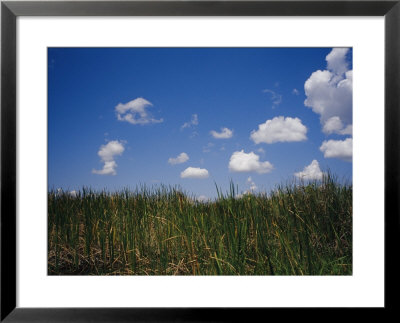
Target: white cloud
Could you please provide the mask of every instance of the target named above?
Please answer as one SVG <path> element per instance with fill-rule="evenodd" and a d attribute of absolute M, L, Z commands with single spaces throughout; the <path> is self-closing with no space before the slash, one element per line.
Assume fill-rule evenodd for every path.
<path fill-rule="evenodd" d="M 306 166 L 303 171 L 295 173 L 294 175 L 299 178 L 305 180 L 322 180 L 324 174 L 321 170 L 319 164 L 317 160 L 313 160 L 310 165 Z"/>
<path fill-rule="evenodd" d="M 353 126 L 351 125 L 347 125 L 346 127 L 339 131 L 339 134 L 346 135 L 352 135 L 353 131 Z"/>
<path fill-rule="evenodd" d="M 263 89 L 263 93 L 267 93 L 271 94 L 271 100 L 273 104 L 272 108 L 274 108 L 278 106 L 282 101 L 282 95 L 279 94 L 274 91 L 269 89 L 265 89 L 264 91 Z"/>
<path fill-rule="evenodd" d="M 168 161 L 171 165 L 180 164 L 185 162 L 189 160 L 189 156 L 184 152 L 182 152 L 175 158 L 169 158 Z"/>
<path fill-rule="evenodd" d="M 116 114 L 119 121 L 125 121 L 135 125 L 138 124 L 145 125 L 143 124 L 159 123 L 163 122 L 163 119 L 156 120 L 148 113 L 147 108 L 153 104 L 143 98 L 139 97 L 129 102 L 124 104 L 120 103 L 115 107 Z"/>
<path fill-rule="evenodd" d="M 202 202 L 202 203 L 206 202 L 210 200 L 207 196 L 203 195 L 198 196 L 196 199 L 198 202 Z"/>
<path fill-rule="evenodd" d="M 255 183 L 250 176 L 249 178 L 248 176 L 247 183 L 250 187 L 250 191 L 254 191 L 258 189 L 258 188 Z"/>
<path fill-rule="evenodd" d="M 338 116 L 334 116 L 336 117 L 331 117 L 331 118 L 327 120 L 323 127 L 323 132 L 327 134 L 329 134 L 334 133 L 343 129 L 343 124 L 341 120 Z"/>
<path fill-rule="evenodd" d="M 93 169 L 91 173 L 102 175 L 116 175 L 116 169 L 117 165 L 114 159 L 116 155 L 122 155 L 125 149 L 122 142 L 116 141 L 111 141 L 106 144 L 101 146 L 98 152 L 98 154 L 104 164 L 102 170 L 97 170 Z"/>
<path fill-rule="evenodd" d="M 292 142 L 303 141 L 307 139 L 306 132 L 307 134 L 307 128 L 304 126 L 299 118 L 295 118 L 279 116 L 272 119 L 273 120 L 268 120 L 264 123 L 259 125 L 257 131 L 253 130 L 250 137 L 256 144 L 261 143 L 267 143 L 269 144 L 277 142 Z"/>
<path fill-rule="evenodd" d="M 124 149 L 123 143 L 116 140 L 115 141 L 111 141 L 106 144 L 101 146 L 99 152 L 98 150 L 98 155 L 101 157 L 102 161 L 111 161 L 113 160 L 115 155 L 120 155 L 123 153 Z"/>
<path fill-rule="evenodd" d="M 338 158 L 347 161 L 352 161 L 352 150 L 353 140 L 352 138 L 348 138 L 344 140 L 332 140 L 324 141 L 320 147 L 320 151 L 324 153 L 324 157 L 327 158 Z"/>
<path fill-rule="evenodd" d="M 198 125 L 198 116 L 197 114 L 193 114 L 191 119 L 190 121 L 185 123 L 181 126 L 181 130 L 186 129 L 184 128 L 188 128 L 194 125 Z"/>
<path fill-rule="evenodd" d="M 236 195 L 235 198 L 236 199 L 240 199 L 245 197 L 250 196 L 254 194 L 254 192 L 250 190 L 247 190 L 241 193 Z"/>
<path fill-rule="evenodd" d="M 295 87 L 292 92 L 292 94 L 297 95 L 301 94 L 300 93 Z"/>
<path fill-rule="evenodd" d="M 221 128 L 221 132 L 219 133 L 213 130 L 209 132 L 214 138 L 219 139 L 228 139 L 232 137 L 233 135 L 233 131 L 225 127 L 223 128 Z"/>
<path fill-rule="evenodd" d="M 326 134 L 331 134 L 333 133 L 345 135 L 352 135 L 352 125 L 348 125 L 345 127 L 338 115 L 327 120 L 323 127 L 323 132 Z"/>
<path fill-rule="evenodd" d="M 348 70 L 349 66 L 346 56 L 350 50 L 347 48 L 335 48 L 326 56 L 327 66 L 327 70 L 320 70 L 313 72 L 304 85 L 305 93 L 307 97 L 304 102 L 305 106 L 309 107 L 316 113 L 320 115 L 320 121 L 323 127 L 323 131 L 326 133 L 348 134 L 350 128 L 352 124 L 352 96 L 353 70 Z M 338 125 L 338 119 L 331 118 L 339 118 L 342 126 L 340 129 Z M 335 127 L 332 129 L 332 122 L 336 123 Z M 331 125 L 325 125 L 330 122 Z"/>
<path fill-rule="evenodd" d="M 108 161 L 106 162 L 105 162 L 102 169 L 101 170 L 97 170 L 93 169 L 92 171 L 94 174 L 103 175 L 116 175 L 116 170 L 117 165 L 115 161 Z"/>
<path fill-rule="evenodd" d="M 229 164 L 229 170 L 235 172 L 256 172 L 261 174 L 270 172 L 273 168 L 273 165 L 267 161 L 263 162 L 259 161 L 260 157 L 253 152 L 245 153 L 243 149 L 242 151 L 237 151 L 233 153 L 230 159 Z"/>
<path fill-rule="evenodd" d="M 204 179 L 209 177 L 209 173 L 207 169 L 198 168 L 194 167 L 187 167 L 182 173 L 181 171 L 180 177 L 183 178 L 189 178 Z"/>
<path fill-rule="evenodd" d="M 348 48 L 333 48 L 331 52 L 326 56 L 327 66 L 328 69 L 339 75 L 345 73 L 348 69 L 348 63 L 346 60 L 346 56 L 349 50 Z"/>

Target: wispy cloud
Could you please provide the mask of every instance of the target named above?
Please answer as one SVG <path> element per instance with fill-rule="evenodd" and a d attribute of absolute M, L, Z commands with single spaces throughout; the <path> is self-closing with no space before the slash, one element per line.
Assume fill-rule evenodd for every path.
<path fill-rule="evenodd" d="M 300 94 L 299 89 L 298 91 L 295 87 L 292 91 L 292 94 L 297 95 L 299 95 Z"/>
<path fill-rule="evenodd" d="M 184 152 L 182 152 L 175 158 L 169 158 L 168 161 L 171 165 L 180 164 L 185 162 L 189 160 L 189 156 Z"/>
<path fill-rule="evenodd" d="M 155 123 L 159 123 L 163 122 L 163 119 L 154 119 L 151 115 L 147 110 L 148 108 L 152 106 L 152 103 L 143 98 L 139 97 L 129 102 L 124 104 L 120 103 L 115 107 L 116 114 L 119 121 L 125 121 L 135 125 L 138 124 L 142 125 Z"/>
<path fill-rule="evenodd" d="M 280 103 L 281 105 L 282 99 L 282 95 L 277 93 L 274 91 L 269 89 L 265 89 L 264 91 L 263 89 L 263 93 L 269 93 L 271 95 L 271 99 L 273 106 L 272 104 L 272 108 L 276 108 Z"/>
<path fill-rule="evenodd" d="M 102 170 L 98 170 L 92 169 L 92 173 L 100 175 L 116 175 L 116 170 L 117 164 L 114 159 L 118 155 L 122 155 L 125 149 L 122 142 L 116 141 L 111 141 L 106 144 L 101 146 L 98 152 L 98 154 L 104 164 Z"/>
<path fill-rule="evenodd" d="M 250 191 L 252 192 L 258 189 L 258 188 L 255 183 L 252 179 L 251 177 L 248 177 L 247 181 L 246 181 L 249 186 Z"/>
<path fill-rule="evenodd" d="M 233 135 L 233 130 L 227 129 L 229 128 L 223 127 L 225 128 L 221 128 L 221 132 L 218 132 L 214 130 L 210 131 L 210 133 L 214 138 L 219 139 L 228 139 L 232 137 Z"/>
<path fill-rule="evenodd" d="M 192 127 L 194 125 L 198 125 L 199 121 L 198 120 L 198 116 L 197 114 L 193 114 L 190 121 L 186 122 L 181 126 L 181 130 L 183 130 L 183 129 Z"/>
<path fill-rule="evenodd" d="M 214 147 L 214 143 L 209 142 L 206 146 L 204 146 L 202 151 L 205 153 L 207 153 L 211 152 L 211 148 Z"/>

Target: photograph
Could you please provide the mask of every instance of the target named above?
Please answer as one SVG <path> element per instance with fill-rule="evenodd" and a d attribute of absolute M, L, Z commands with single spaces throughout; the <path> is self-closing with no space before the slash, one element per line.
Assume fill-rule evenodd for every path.
<path fill-rule="evenodd" d="M 1 160 L 1 322 L 127 322 L 212 321 L 232 322 L 273 311 L 295 312 L 306 310 L 374 309 L 380 314 L 398 308 L 392 297 L 397 279 L 393 273 L 398 231 L 399 197 L 399 106 L 400 0 L 370 1 L 345 0 L 287 1 L 264 0 L 258 1 L 24 1 L 8 0 L 1 3 Z"/>
<path fill-rule="evenodd" d="M 47 47 L 47 275 L 56 275 L 225 276 L 353 276 L 353 48 L 347 47 Z"/>

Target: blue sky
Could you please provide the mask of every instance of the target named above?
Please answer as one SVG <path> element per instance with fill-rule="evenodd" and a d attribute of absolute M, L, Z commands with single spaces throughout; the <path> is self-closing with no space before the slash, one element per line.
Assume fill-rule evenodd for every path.
<path fill-rule="evenodd" d="M 231 179 L 242 191 L 267 191 L 294 178 L 319 179 L 328 169 L 342 179 L 352 180 L 352 50 L 344 48 L 48 48 L 48 173 L 49 189 L 79 190 L 84 186 L 111 191 L 142 184 L 151 185 L 167 184 L 180 186 L 186 191 L 200 198 L 212 198 L 216 196 L 215 183 L 226 192 Z"/>

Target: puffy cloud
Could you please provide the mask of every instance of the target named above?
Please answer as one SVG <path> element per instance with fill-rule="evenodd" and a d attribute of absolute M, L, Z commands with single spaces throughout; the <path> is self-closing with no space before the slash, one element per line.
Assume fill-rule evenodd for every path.
<path fill-rule="evenodd" d="M 106 162 L 105 162 L 102 169 L 101 170 L 97 170 L 93 169 L 92 171 L 94 174 L 103 175 L 116 175 L 116 170 L 117 165 L 115 161 L 108 161 Z"/>
<path fill-rule="evenodd" d="M 124 147 L 122 143 L 116 140 L 115 141 L 111 141 L 106 144 L 101 146 L 99 152 L 98 150 L 98 154 L 102 160 L 103 161 L 111 161 L 113 160 L 115 155 L 120 155 L 124 152 Z"/>
<path fill-rule="evenodd" d="M 303 180 L 322 180 L 324 174 L 321 170 L 319 164 L 317 160 L 313 160 L 310 165 L 306 166 L 303 171 L 295 173 L 294 175 L 299 178 Z"/>
<path fill-rule="evenodd" d="M 324 141 L 320 147 L 320 151 L 324 153 L 324 157 L 327 158 L 338 158 L 347 161 L 352 161 L 352 150 L 353 140 L 352 138 L 348 138 L 344 140 L 332 140 Z"/>
<path fill-rule="evenodd" d="M 169 158 L 168 161 L 171 165 L 180 164 L 185 162 L 189 160 L 189 156 L 184 152 L 182 152 L 175 158 Z"/>
<path fill-rule="evenodd" d="M 327 120 L 323 127 L 323 132 L 326 134 L 330 134 L 335 133 L 345 135 L 351 135 L 352 133 L 352 125 L 348 125 L 345 127 L 339 117 L 335 116 Z"/>
<path fill-rule="evenodd" d="M 116 175 L 116 170 L 117 165 L 114 159 L 116 155 L 122 155 L 125 149 L 122 142 L 116 141 L 111 141 L 106 144 L 101 146 L 98 152 L 98 154 L 104 164 L 102 170 L 97 170 L 93 169 L 91 173 L 102 175 Z"/>
<path fill-rule="evenodd" d="M 256 144 L 261 143 L 267 143 L 269 144 L 277 142 L 292 142 L 303 141 L 307 139 L 306 132 L 307 134 L 307 128 L 304 126 L 299 118 L 295 118 L 279 116 L 272 119 L 273 120 L 268 120 L 264 123 L 259 125 L 257 131 L 253 130 L 250 137 Z"/>
<path fill-rule="evenodd" d="M 198 168 L 194 167 L 187 167 L 182 173 L 181 171 L 180 177 L 183 178 L 189 178 L 204 179 L 209 177 L 209 173 L 207 169 Z"/>
<path fill-rule="evenodd" d="M 245 153 L 243 149 L 242 151 L 237 151 L 233 153 L 230 159 L 228 167 L 230 171 L 237 172 L 256 172 L 261 174 L 270 172 L 273 168 L 273 165 L 267 161 L 263 162 L 259 161 L 260 157 L 253 152 Z"/>
<path fill-rule="evenodd" d="M 144 125 L 145 124 L 158 123 L 163 122 L 163 119 L 156 120 L 148 113 L 147 108 L 153 104 L 143 98 L 139 97 L 129 102 L 124 104 L 120 103 L 115 107 L 116 114 L 119 121 L 125 121 L 135 125 L 138 124 Z"/>
<path fill-rule="evenodd" d="M 191 120 L 189 122 L 185 122 L 181 127 L 181 131 L 182 130 L 186 128 L 188 128 L 194 125 L 198 125 L 199 121 L 198 123 L 198 116 L 197 114 L 193 114 Z"/>
<path fill-rule="evenodd" d="M 263 89 L 263 93 L 267 93 L 271 94 L 271 100 L 273 104 L 272 108 L 274 108 L 278 106 L 282 101 L 282 95 L 279 94 L 274 91 L 269 89 L 265 89 L 264 91 Z"/>
<path fill-rule="evenodd" d="M 228 139 L 232 137 L 233 135 L 233 131 L 225 127 L 226 128 L 221 128 L 221 132 L 219 133 L 213 130 L 209 132 L 214 138 L 219 139 Z"/>
<path fill-rule="evenodd" d="M 327 66 L 328 69 L 332 71 L 336 74 L 340 75 L 344 73 L 348 70 L 348 63 L 346 60 L 346 56 L 349 50 L 349 48 L 333 48 L 331 52 L 326 56 Z"/>
<path fill-rule="evenodd" d="M 344 123 L 352 123 L 352 71 L 345 72 L 346 78 L 339 81 L 340 82 L 335 81 L 335 75 L 329 71 L 320 71 L 320 70 L 313 73 L 312 74 L 305 84 L 305 91 L 307 98 L 305 101 L 305 105 L 312 108 L 314 112 L 320 115 L 321 124 L 324 124 L 330 117 L 338 116 Z"/>
<path fill-rule="evenodd" d="M 346 135 L 352 135 L 353 130 L 353 126 L 351 125 L 347 125 L 347 126 L 340 130 L 339 133 L 339 134 Z"/>
<path fill-rule="evenodd" d="M 352 92 L 353 74 L 352 70 L 348 70 L 349 65 L 346 58 L 349 48 L 335 48 L 326 56 L 327 66 L 327 70 L 320 70 L 313 72 L 304 85 L 305 92 L 307 99 L 303 102 L 306 106 L 311 108 L 314 112 L 320 115 L 320 121 L 323 127 L 323 131 L 327 134 L 333 133 L 342 134 L 348 134 L 352 124 Z"/>

